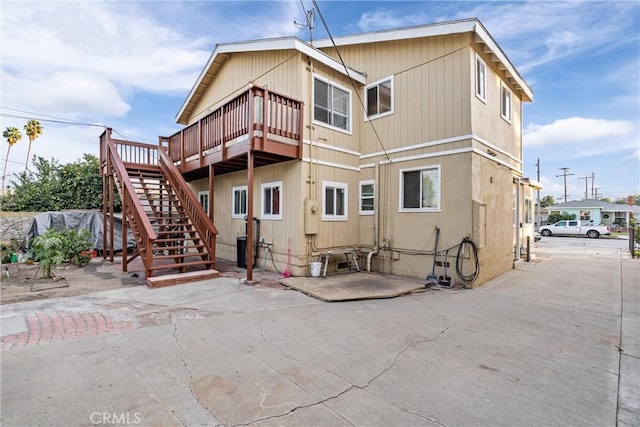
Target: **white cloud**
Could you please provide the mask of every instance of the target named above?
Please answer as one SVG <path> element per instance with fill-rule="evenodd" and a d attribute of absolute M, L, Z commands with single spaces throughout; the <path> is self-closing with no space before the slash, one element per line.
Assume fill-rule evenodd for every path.
<path fill-rule="evenodd" d="M 635 124 L 629 121 L 584 118 L 580 117 L 563 118 L 546 125 L 529 124 L 525 129 L 523 138 L 525 146 L 536 146 L 549 145 L 553 146 L 581 143 L 581 151 L 587 150 L 591 141 L 600 145 L 605 144 L 600 148 L 609 150 L 629 148 L 634 139 L 637 146 L 637 128 Z"/>
<path fill-rule="evenodd" d="M 120 86 L 157 92 L 175 92 L 189 89 L 195 74 L 210 54 L 207 40 L 186 38 L 179 32 L 161 25 L 133 6 L 127 8 L 127 4 L 86 2 L 39 2 L 17 3 L 9 2 L 3 6 L 2 56 L 4 68 L 34 75 L 41 75 L 62 70 L 76 70 L 101 75 Z"/>
<path fill-rule="evenodd" d="M 634 152 L 626 157 L 625 156 L 625 160 L 629 160 L 636 161 L 636 162 L 640 161 L 640 148 L 638 149 L 636 149 L 635 152 Z"/>
<path fill-rule="evenodd" d="M 637 14 L 637 3 L 625 1 L 610 2 L 596 1 L 567 1 L 545 2 L 536 1 L 506 2 L 487 1 L 489 2 L 454 2 L 456 7 L 452 7 L 453 12 L 434 18 L 432 2 L 415 2 L 411 11 L 399 11 L 381 8 L 362 13 L 355 26 L 360 30 L 366 31 L 425 24 L 434 22 L 478 17 L 505 50 L 521 72 L 522 71 L 559 59 L 589 51 L 606 50 L 618 44 L 638 42 L 637 24 L 634 19 Z"/>
<path fill-rule="evenodd" d="M 428 23 L 429 21 L 427 15 L 420 13 L 411 14 L 400 16 L 395 12 L 387 9 L 379 9 L 375 11 L 364 12 L 361 16 L 356 26 L 362 31 L 372 31 L 384 29 L 404 27 Z"/>
<path fill-rule="evenodd" d="M 486 2 L 457 14 L 456 18 L 477 16 L 522 71 L 553 61 L 586 52 L 603 51 L 622 43 L 638 42 L 638 34 L 634 18 L 637 14 L 637 2 L 568 1 L 552 2 L 527 1 L 527 2 L 506 3 Z"/>
<path fill-rule="evenodd" d="M 86 72 L 66 71 L 53 73 L 38 79 L 31 79 L 14 76 L 2 73 L 3 90 L 1 95 L 2 105 L 11 106 L 19 105 L 22 110 L 51 113 L 73 119 L 88 118 L 95 116 L 115 117 L 124 115 L 131 109 L 130 105 L 126 102 L 111 81 L 99 75 Z"/>

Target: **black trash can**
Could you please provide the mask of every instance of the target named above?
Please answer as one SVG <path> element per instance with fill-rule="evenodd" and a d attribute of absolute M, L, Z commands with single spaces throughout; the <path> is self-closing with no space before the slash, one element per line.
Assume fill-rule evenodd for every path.
<path fill-rule="evenodd" d="M 247 267 L 246 255 L 247 251 L 247 236 L 241 236 L 237 238 L 237 267 L 243 268 Z"/>

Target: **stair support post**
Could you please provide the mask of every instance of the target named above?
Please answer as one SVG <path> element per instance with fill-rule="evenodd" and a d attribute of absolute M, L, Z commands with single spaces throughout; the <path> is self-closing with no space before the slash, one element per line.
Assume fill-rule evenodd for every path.
<path fill-rule="evenodd" d="M 247 268 L 247 281 L 252 283 L 253 279 L 253 212 L 253 204 L 254 164 L 254 154 L 252 149 L 250 149 L 247 154 L 247 211 L 247 240 L 246 244 Z"/>

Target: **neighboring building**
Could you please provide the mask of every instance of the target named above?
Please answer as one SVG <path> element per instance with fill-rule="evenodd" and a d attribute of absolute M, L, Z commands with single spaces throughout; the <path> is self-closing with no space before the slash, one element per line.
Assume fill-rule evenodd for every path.
<path fill-rule="evenodd" d="M 293 37 L 224 44 L 218 44 L 177 115 L 177 122 L 188 126 L 171 137 L 161 138 L 161 145 L 168 147 L 169 155 L 203 205 L 217 228 L 216 256 L 235 260 L 245 233 L 256 258 L 249 256 L 247 277 L 251 280 L 253 265 L 289 270 L 293 276 L 309 275 L 309 262 L 318 261 L 323 253 L 357 252 L 361 266 L 380 272 L 424 278 L 431 273 L 436 227 L 441 231 L 437 251 L 449 248 L 450 274 L 455 276 L 457 246 L 467 237 L 478 247 L 479 274 L 474 286 L 512 269 L 535 228 L 534 191 L 540 184 L 523 177 L 522 104 L 533 100 L 532 90 L 477 18 L 456 21 L 334 38 L 337 48 L 328 40 L 316 40 L 312 45 Z M 460 253 L 465 276 L 474 272 L 469 247 Z M 348 257 L 332 256 L 331 270 L 343 267 Z"/>
<path fill-rule="evenodd" d="M 613 227 L 617 224 L 621 227 L 627 227 L 633 215 L 633 207 L 628 205 L 611 203 L 598 200 L 588 199 L 577 201 L 570 201 L 565 203 L 553 205 L 548 207 L 549 214 L 554 213 L 563 213 L 574 214 L 583 224 L 587 224 L 591 222 L 608 226 Z"/>
<path fill-rule="evenodd" d="M 537 225 L 538 226 L 543 225 L 547 225 L 548 223 L 548 219 L 549 213 L 547 208 L 541 207 L 540 206 L 539 212 L 536 213 L 540 215 L 536 223 Z"/>

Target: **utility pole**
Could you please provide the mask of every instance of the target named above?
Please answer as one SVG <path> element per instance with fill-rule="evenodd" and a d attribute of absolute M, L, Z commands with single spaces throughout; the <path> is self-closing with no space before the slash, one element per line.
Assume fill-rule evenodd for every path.
<path fill-rule="evenodd" d="M 592 182 L 591 190 L 592 198 L 595 199 L 596 199 L 596 195 L 594 190 L 595 174 L 593 171 L 591 174 L 591 184 Z"/>
<path fill-rule="evenodd" d="M 585 181 L 585 200 L 588 199 L 588 180 L 593 178 L 591 176 L 588 176 L 584 177 L 578 177 L 578 179 L 584 179 Z"/>
<path fill-rule="evenodd" d="M 556 177 L 564 176 L 564 203 L 568 202 L 567 201 L 567 176 L 576 175 L 572 173 L 567 173 L 570 168 L 564 167 L 562 168 L 558 168 L 563 171 L 563 174 L 561 175 L 556 175 Z"/>
<path fill-rule="evenodd" d="M 595 193 L 594 194 L 595 200 L 598 200 L 598 190 L 602 190 L 602 188 L 597 187 L 595 188 L 594 189 Z"/>
<path fill-rule="evenodd" d="M 540 226 L 541 225 L 540 204 L 540 189 L 538 189 L 537 192 L 537 211 L 536 222 L 536 226 Z M 540 182 L 540 160 L 538 156 L 537 161 L 535 165 L 537 169 L 537 181 Z"/>
<path fill-rule="evenodd" d="M 313 46 L 313 31 L 315 28 L 314 24 L 315 20 L 314 15 L 314 10 L 313 8 L 308 11 L 304 10 L 304 5 L 302 5 L 305 15 L 306 19 L 306 23 L 299 23 L 294 20 L 294 24 L 300 29 L 305 28 L 309 28 L 309 44 Z"/>

